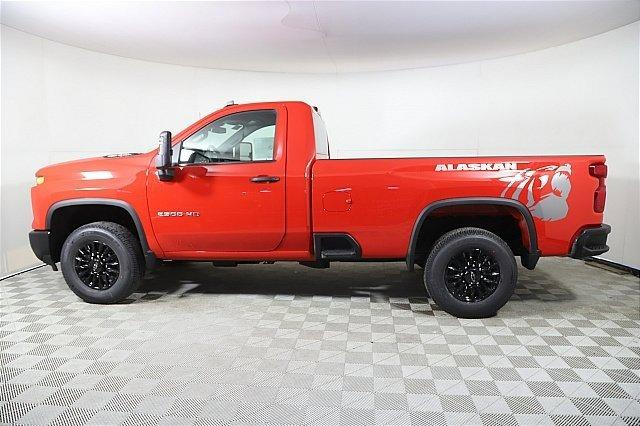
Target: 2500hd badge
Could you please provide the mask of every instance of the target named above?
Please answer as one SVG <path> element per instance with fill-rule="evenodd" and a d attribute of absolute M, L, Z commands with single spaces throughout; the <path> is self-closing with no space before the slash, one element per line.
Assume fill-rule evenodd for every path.
<path fill-rule="evenodd" d="M 200 212 L 194 211 L 158 211 L 157 214 L 160 217 L 198 217 L 200 216 Z"/>

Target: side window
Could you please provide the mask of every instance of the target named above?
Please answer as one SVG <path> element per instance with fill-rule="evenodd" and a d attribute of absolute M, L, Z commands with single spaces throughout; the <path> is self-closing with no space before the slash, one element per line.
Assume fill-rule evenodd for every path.
<path fill-rule="evenodd" d="M 325 159 L 329 158 L 329 148 L 328 137 L 324 123 L 319 113 L 314 110 L 312 114 L 313 120 L 315 140 L 316 152 L 317 158 L 321 159 Z"/>
<path fill-rule="evenodd" d="M 221 118 L 210 123 L 193 134 L 183 141 L 179 158 L 180 164 L 195 164 L 229 162 L 269 161 L 274 159 L 274 147 L 276 114 L 275 110 L 260 110 L 235 113 Z"/>

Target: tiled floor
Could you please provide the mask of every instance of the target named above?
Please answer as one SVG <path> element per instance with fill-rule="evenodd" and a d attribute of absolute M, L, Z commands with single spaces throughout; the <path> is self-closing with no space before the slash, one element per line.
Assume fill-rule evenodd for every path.
<path fill-rule="evenodd" d="M 0 423 L 73 424 L 222 424 L 226 423 L 413 424 L 589 424 L 640 424 L 640 283 L 637 277 L 612 273 L 569 259 L 543 259 L 535 272 L 521 269 L 517 293 L 495 319 L 461 320 L 448 315 L 429 302 L 418 273 L 407 273 L 401 264 L 334 264 L 330 270 L 312 270 L 293 264 L 255 265 L 217 269 L 207 264 L 186 264 L 163 267 L 146 280 L 141 291 L 124 304 L 105 306 L 81 303 L 68 289 L 60 274 L 44 267 L 0 282 Z"/>

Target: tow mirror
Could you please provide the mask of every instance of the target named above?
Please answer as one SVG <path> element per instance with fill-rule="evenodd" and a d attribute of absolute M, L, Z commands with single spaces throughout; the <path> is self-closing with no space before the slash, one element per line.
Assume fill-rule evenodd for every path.
<path fill-rule="evenodd" d="M 240 161 L 253 161 L 253 146 L 251 143 L 247 142 L 240 142 L 239 145 L 239 155 Z"/>
<path fill-rule="evenodd" d="M 168 181 L 173 179 L 174 173 L 172 159 L 172 137 L 171 132 L 167 131 L 160 132 L 158 154 L 156 160 L 156 167 L 158 171 L 158 176 L 161 181 Z"/>

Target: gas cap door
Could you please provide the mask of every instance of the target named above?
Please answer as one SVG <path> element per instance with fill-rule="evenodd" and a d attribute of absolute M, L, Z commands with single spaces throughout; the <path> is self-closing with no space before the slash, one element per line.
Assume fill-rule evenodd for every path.
<path fill-rule="evenodd" d="M 351 193 L 351 188 L 342 188 L 324 193 L 322 201 L 324 210 L 328 212 L 345 212 L 350 210 L 352 202 Z"/>

